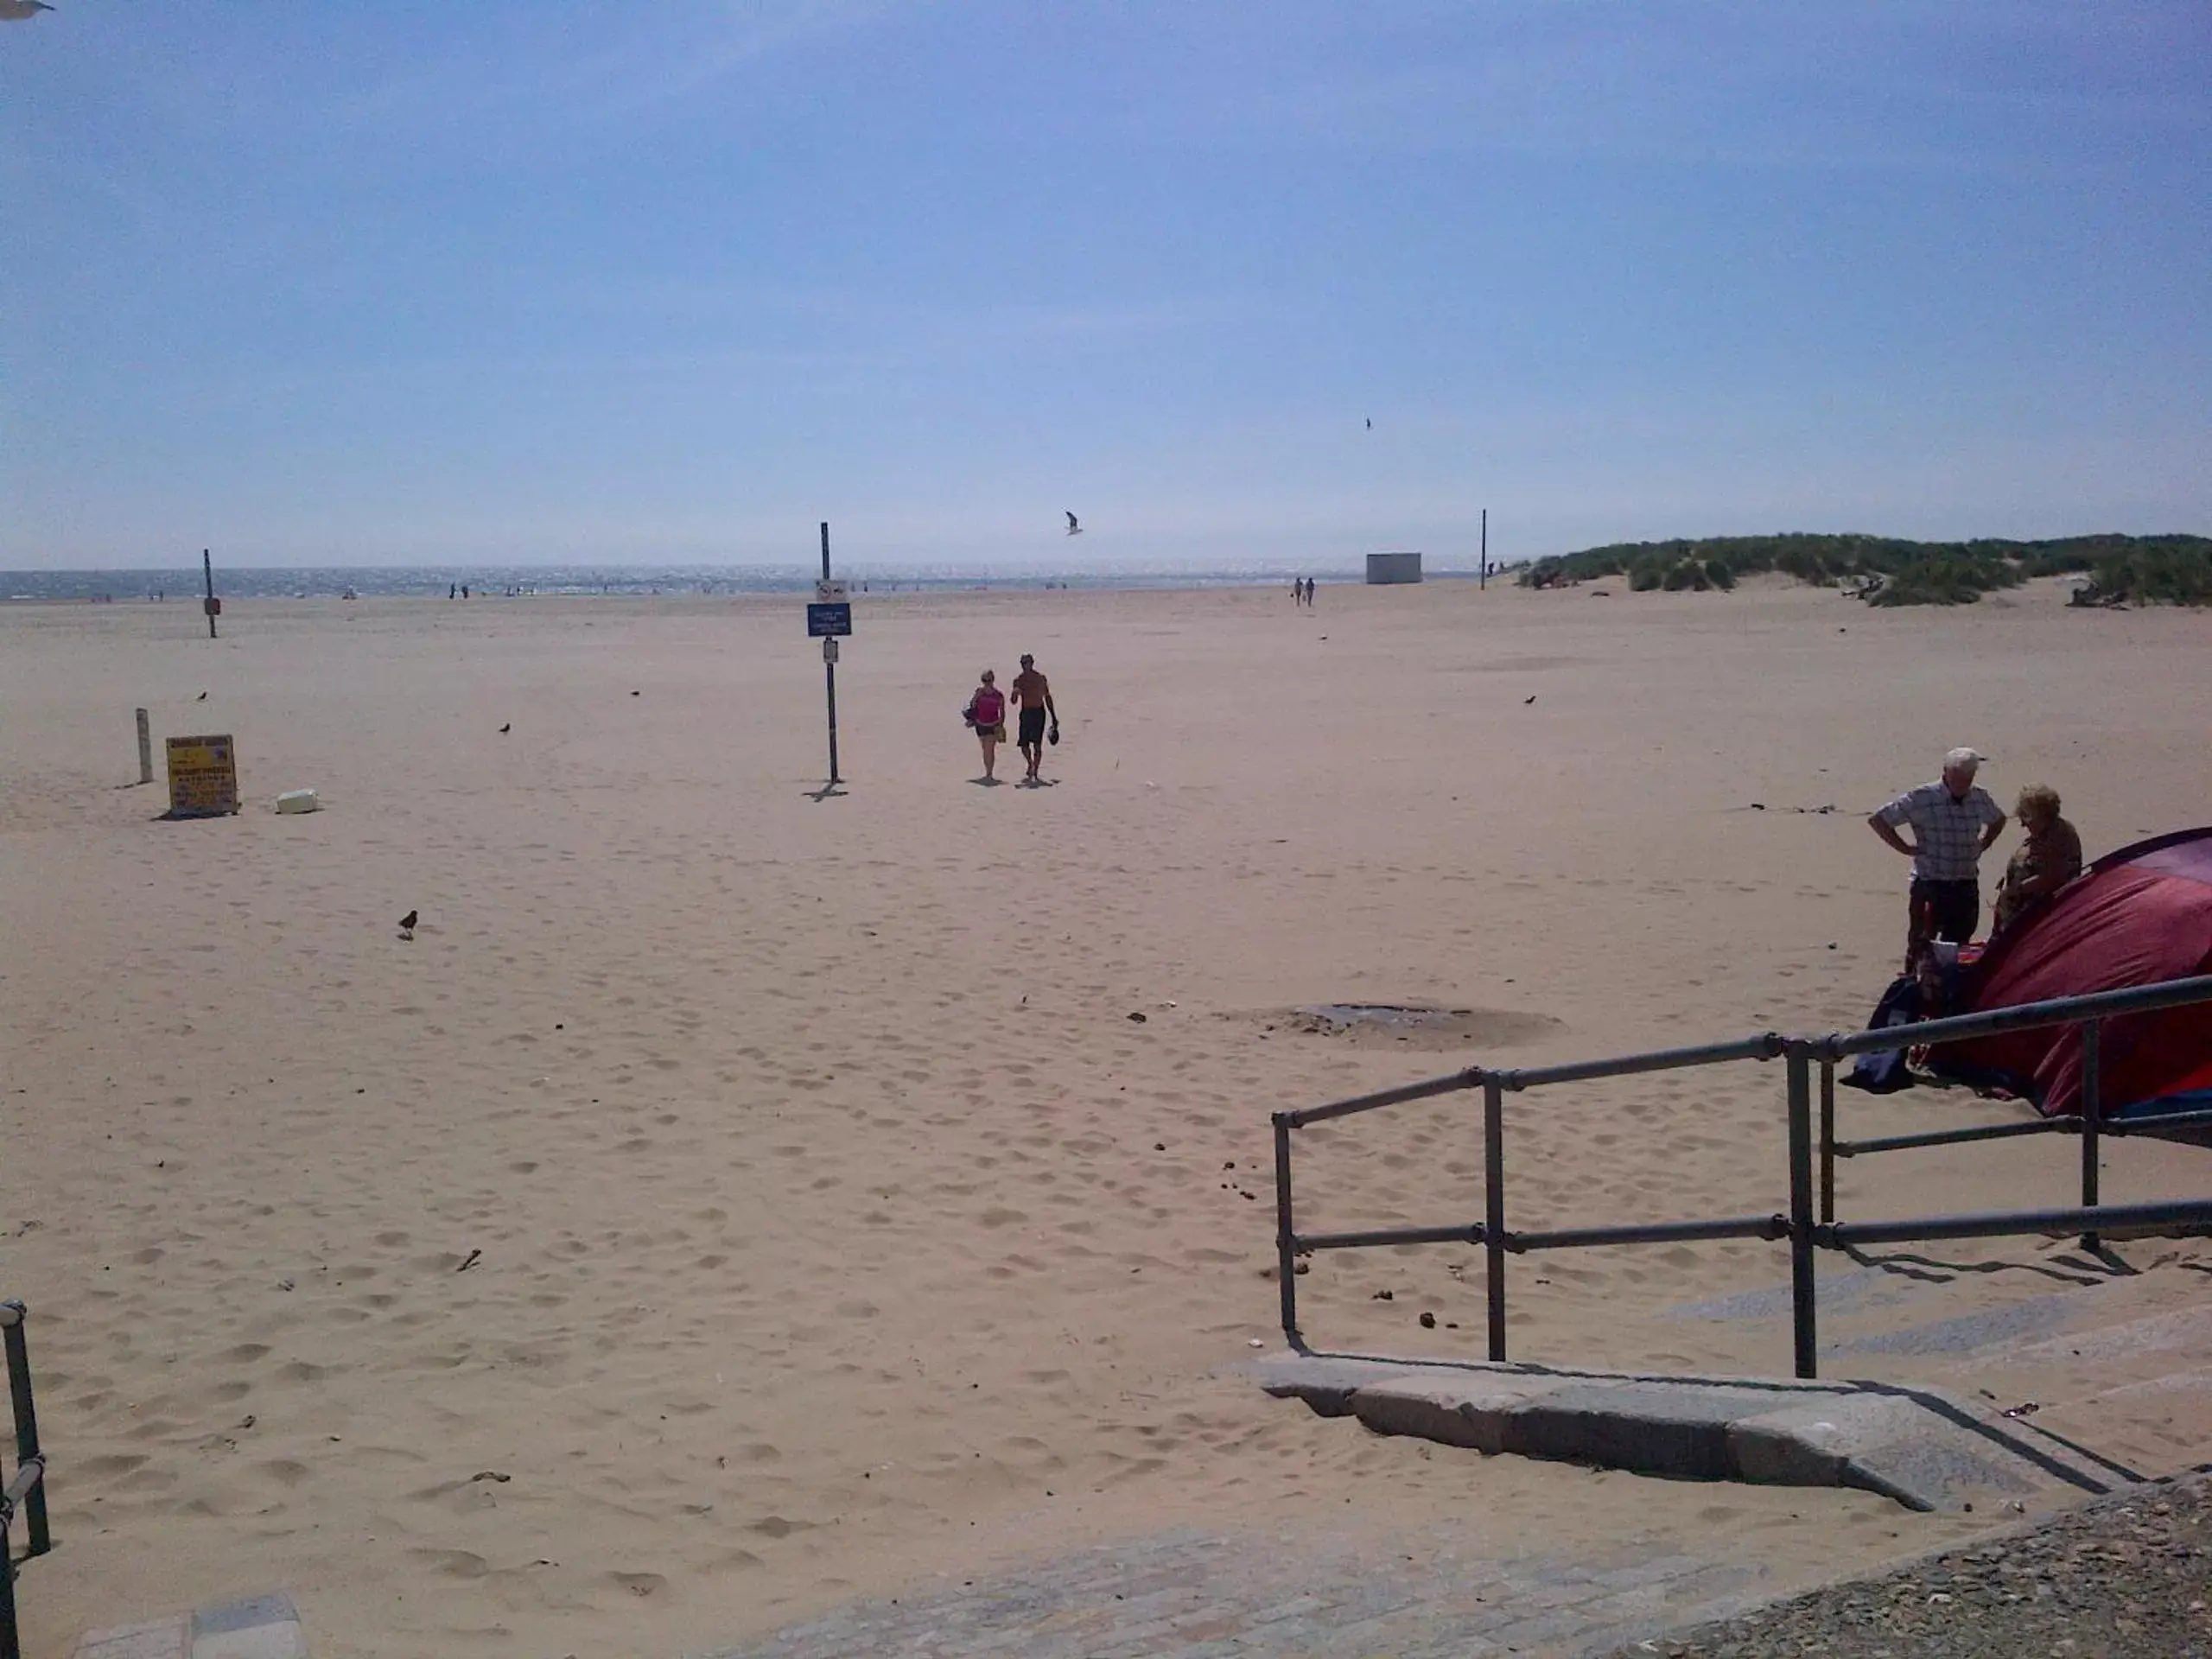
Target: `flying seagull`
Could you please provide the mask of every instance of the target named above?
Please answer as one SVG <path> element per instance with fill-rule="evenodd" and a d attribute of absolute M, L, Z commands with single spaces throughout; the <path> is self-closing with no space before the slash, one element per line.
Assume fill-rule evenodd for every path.
<path fill-rule="evenodd" d="M 1365 423 L 1366 429 L 1371 430 L 1373 423 L 1370 417 L 1367 417 Z"/>
<path fill-rule="evenodd" d="M 398 925 L 403 938 L 411 938 L 418 919 L 418 911 L 411 909 L 404 917 L 400 919 Z"/>
<path fill-rule="evenodd" d="M 1076 515 L 1069 511 L 1065 515 L 1067 521 L 1067 534 L 1072 536 L 1083 533 Z"/>
<path fill-rule="evenodd" d="M 35 16 L 36 13 L 54 10 L 44 0 L 0 0 L 0 21 L 26 22 Z"/>

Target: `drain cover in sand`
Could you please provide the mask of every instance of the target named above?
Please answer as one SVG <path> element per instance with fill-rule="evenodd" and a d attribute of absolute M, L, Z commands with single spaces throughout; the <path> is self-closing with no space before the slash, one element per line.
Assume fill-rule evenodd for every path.
<path fill-rule="evenodd" d="M 1311 1004 L 1287 1011 L 1287 1020 L 1294 1028 L 1363 1044 L 1397 1045 L 1427 1048 L 1458 1048 L 1466 1046 L 1508 1046 L 1537 1040 L 1562 1028 L 1564 1023 L 1552 1016 L 1523 1011 L 1454 1007 L 1424 1002 L 1369 1003 Z"/>

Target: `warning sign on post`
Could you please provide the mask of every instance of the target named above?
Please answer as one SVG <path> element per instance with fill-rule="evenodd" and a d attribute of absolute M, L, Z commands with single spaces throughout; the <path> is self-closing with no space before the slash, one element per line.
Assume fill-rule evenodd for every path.
<path fill-rule="evenodd" d="M 185 818 L 235 814 L 239 809 L 239 795 L 232 737 L 225 734 L 171 737 L 166 741 L 171 817 Z"/>

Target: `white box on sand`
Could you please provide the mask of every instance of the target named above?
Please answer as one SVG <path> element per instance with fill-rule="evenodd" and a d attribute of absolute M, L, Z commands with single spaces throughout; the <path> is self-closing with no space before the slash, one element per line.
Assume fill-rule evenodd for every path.
<path fill-rule="evenodd" d="M 292 814 L 313 812 L 321 809 L 317 791 L 312 787 L 283 791 L 276 799 L 276 810 L 281 814 Z"/>

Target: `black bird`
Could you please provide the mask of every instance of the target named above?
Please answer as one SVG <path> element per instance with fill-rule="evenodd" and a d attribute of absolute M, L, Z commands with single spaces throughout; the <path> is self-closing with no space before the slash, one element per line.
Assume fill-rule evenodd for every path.
<path fill-rule="evenodd" d="M 1371 430 L 1373 423 L 1370 416 L 1365 421 L 1366 429 Z"/>
<path fill-rule="evenodd" d="M 203 690 L 194 700 L 198 702 L 203 702 L 207 700 L 208 693 Z"/>
<path fill-rule="evenodd" d="M 500 734 L 504 734 L 511 732 L 511 722 L 502 725 L 499 729 Z"/>
<path fill-rule="evenodd" d="M 398 925 L 403 937 L 411 938 L 418 919 L 418 912 L 411 909 L 399 922 Z"/>
<path fill-rule="evenodd" d="M 1073 536 L 1083 532 L 1076 515 L 1068 511 L 1065 514 L 1067 520 L 1067 535 Z"/>
<path fill-rule="evenodd" d="M 1533 704 L 1536 700 L 1535 695 L 1532 694 L 1524 699 L 1524 706 Z"/>

